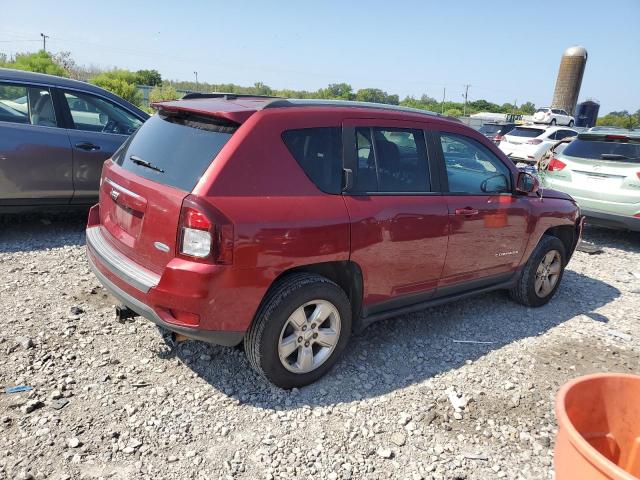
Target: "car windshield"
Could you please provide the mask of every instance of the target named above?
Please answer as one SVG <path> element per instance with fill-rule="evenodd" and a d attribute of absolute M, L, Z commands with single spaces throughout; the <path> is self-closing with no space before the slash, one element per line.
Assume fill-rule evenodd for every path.
<path fill-rule="evenodd" d="M 507 134 L 510 136 L 532 138 L 536 137 L 544 133 L 545 129 L 531 128 L 521 127 L 517 127 Z"/>
<path fill-rule="evenodd" d="M 569 156 L 590 159 L 620 161 L 636 163 L 640 163 L 640 143 L 634 143 L 617 141 L 593 140 L 582 139 L 578 138 L 569 144 L 562 154 Z"/>
<path fill-rule="evenodd" d="M 479 130 L 480 133 L 487 134 L 494 134 L 499 132 L 503 127 L 504 126 L 493 124 L 484 124 Z"/>

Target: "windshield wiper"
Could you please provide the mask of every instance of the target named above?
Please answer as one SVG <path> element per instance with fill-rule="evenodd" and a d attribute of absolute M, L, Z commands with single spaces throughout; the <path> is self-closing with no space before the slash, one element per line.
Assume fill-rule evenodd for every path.
<path fill-rule="evenodd" d="M 165 171 L 159 167 L 156 166 L 149 162 L 144 160 L 141 158 L 131 154 L 130 158 L 133 163 L 153 170 L 161 173 L 165 173 Z"/>
<path fill-rule="evenodd" d="M 640 157 L 628 157 L 624 155 L 618 154 L 610 154 L 604 153 L 599 157 L 604 160 L 609 160 L 630 161 L 635 161 L 640 160 Z"/>

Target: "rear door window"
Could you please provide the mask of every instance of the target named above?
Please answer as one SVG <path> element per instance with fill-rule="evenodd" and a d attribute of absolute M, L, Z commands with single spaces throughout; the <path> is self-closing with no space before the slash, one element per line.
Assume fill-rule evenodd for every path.
<path fill-rule="evenodd" d="M 237 129 L 237 125 L 221 119 L 180 113 L 173 115 L 158 113 L 145 122 L 142 126 L 113 156 L 113 160 L 122 167 L 144 178 L 190 192 L 208 167 Z"/>
<path fill-rule="evenodd" d="M 337 194 L 341 192 L 342 182 L 342 131 L 340 127 L 319 127 L 291 130 L 285 131 L 282 135 L 282 139 L 292 155 L 313 183 L 321 190 L 327 193 Z"/>
<path fill-rule="evenodd" d="M 57 127 L 57 122 L 54 107 L 50 90 L 46 87 L 28 87 L 23 85 L 2 83 L 0 86 L 0 121 L 53 127 Z"/>
<path fill-rule="evenodd" d="M 358 127 L 356 131 L 357 165 L 354 182 L 354 190 L 358 192 L 368 192 L 401 193 L 406 192 L 419 193 L 430 192 L 429 170 L 425 139 L 423 131 L 418 129 L 392 128 L 370 128 Z"/>

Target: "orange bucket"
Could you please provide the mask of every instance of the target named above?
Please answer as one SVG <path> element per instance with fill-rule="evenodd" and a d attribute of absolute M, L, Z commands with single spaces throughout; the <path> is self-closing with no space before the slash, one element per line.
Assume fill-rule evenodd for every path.
<path fill-rule="evenodd" d="M 570 381 L 561 388 L 556 399 L 556 414 L 559 428 L 556 440 L 555 455 L 555 464 L 556 480 L 602 480 L 606 479 L 621 480 L 640 480 L 640 376 L 625 374 L 595 374 L 581 377 Z"/>

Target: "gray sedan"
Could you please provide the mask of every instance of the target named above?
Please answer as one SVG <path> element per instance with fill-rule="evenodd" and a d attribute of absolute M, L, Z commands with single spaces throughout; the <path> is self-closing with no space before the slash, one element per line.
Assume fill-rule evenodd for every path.
<path fill-rule="evenodd" d="M 91 84 L 54 76 L 0 68 L 0 212 L 12 212 L 49 207 L 61 207 L 84 206 L 96 203 L 102 164 L 149 116 L 143 111 L 121 98 Z"/>

